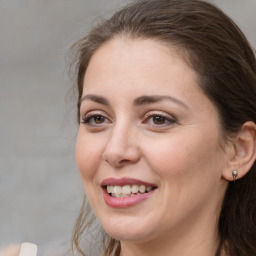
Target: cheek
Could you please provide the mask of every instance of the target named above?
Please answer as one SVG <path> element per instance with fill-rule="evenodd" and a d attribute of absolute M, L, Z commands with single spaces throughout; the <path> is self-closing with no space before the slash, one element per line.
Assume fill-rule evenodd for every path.
<path fill-rule="evenodd" d="M 91 180 L 95 175 L 102 156 L 100 147 L 101 143 L 96 143 L 91 140 L 89 136 L 84 136 L 80 133 L 79 133 L 77 138 L 76 149 L 76 162 L 81 176 L 83 181 L 83 183 L 92 181 Z"/>
<path fill-rule="evenodd" d="M 168 139 L 164 138 L 164 139 L 154 143 L 154 150 L 157 154 L 152 153 L 149 149 L 147 152 L 148 160 L 151 164 L 153 170 L 160 176 L 164 178 L 175 178 L 190 179 L 197 174 L 210 175 L 214 175 L 216 168 L 221 169 L 221 163 L 224 163 L 220 159 L 223 153 L 219 144 L 217 135 L 209 136 L 210 135 L 203 136 L 204 133 L 199 133 L 193 132 L 193 136 L 191 133 L 184 133 L 179 136 L 179 134 L 171 135 Z"/>
<path fill-rule="evenodd" d="M 147 158 L 153 171 L 160 178 L 162 198 L 161 205 L 165 205 L 165 212 L 163 214 L 167 220 L 175 219 L 179 220 L 183 220 L 188 213 L 192 214 L 198 212 L 204 205 L 208 205 L 207 200 L 214 202 L 218 201 L 218 194 L 220 190 L 220 183 L 221 171 L 225 163 L 224 161 L 222 150 L 218 142 L 217 136 L 212 138 L 208 136 L 207 140 L 202 138 L 202 134 L 194 133 L 193 138 L 189 136 L 178 136 L 173 137 L 168 140 L 157 143 L 154 143 L 154 151 L 158 154 L 154 154 L 148 149 L 147 153 Z"/>

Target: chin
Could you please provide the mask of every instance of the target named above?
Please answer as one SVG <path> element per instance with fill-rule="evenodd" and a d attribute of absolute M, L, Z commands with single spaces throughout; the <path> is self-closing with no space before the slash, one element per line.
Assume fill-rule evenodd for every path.
<path fill-rule="evenodd" d="M 117 219 L 113 221 L 108 220 L 104 221 L 101 220 L 101 223 L 104 230 L 112 237 L 117 240 L 122 241 L 136 241 L 136 242 L 149 240 L 150 238 L 154 232 L 152 227 L 150 227 L 147 223 L 143 223 L 143 220 L 137 221 L 139 220 L 133 220 L 129 219 L 125 220 L 124 218 L 120 218 L 119 220 Z"/>
<path fill-rule="evenodd" d="M 149 238 L 145 232 L 137 231 L 136 230 L 132 231 L 124 230 L 118 231 L 111 229 L 113 230 L 105 230 L 111 237 L 117 240 L 122 241 L 127 241 L 132 242 L 136 241 L 137 242 L 149 240 Z"/>

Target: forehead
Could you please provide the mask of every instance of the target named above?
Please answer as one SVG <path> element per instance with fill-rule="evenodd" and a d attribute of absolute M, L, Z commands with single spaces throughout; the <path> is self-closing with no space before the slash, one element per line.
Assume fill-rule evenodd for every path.
<path fill-rule="evenodd" d="M 93 55 L 89 63 L 84 80 L 84 89 L 88 89 L 89 84 L 94 84 L 95 87 L 98 83 L 98 82 L 112 84 L 118 83 L 120 87 L 127 83 L 134 84 L 138 87 L 146 83 L 150 83 L 154 81 L 156 88 L 162 82 L 172 81 L 176 80 L 177 86 L 187 80 L 186 83 L 198 85 L 197 73 L 185 62 L 180 49 L 176 47 L 168 46 L 168 47 L 163 43 L 149 39 L 139 39 L 117 38 L 109 41 L 102 45 Z"/>

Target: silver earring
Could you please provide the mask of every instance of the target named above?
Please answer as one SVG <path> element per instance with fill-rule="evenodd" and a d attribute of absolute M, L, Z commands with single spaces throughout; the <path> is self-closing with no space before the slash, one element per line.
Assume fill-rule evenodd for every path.
<path fill-rule="evenodd" d="M 234 181 L 235 181 L 238 175 L 238 171 L 237 170 L 233 170 L 232 173 L 232 174 Z"/>

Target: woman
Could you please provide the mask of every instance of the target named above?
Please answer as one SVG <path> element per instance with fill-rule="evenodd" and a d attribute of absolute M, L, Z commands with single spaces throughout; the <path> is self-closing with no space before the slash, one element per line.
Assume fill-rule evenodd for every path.
<path fill-rule="evenodd" d="M 76 150 L 76 160 L 90 205 L 106 233 L 103 244 L 104 255 L 191 255 L 249 256 L 256 255 L 256 172 L 255 168 L 256 148 L 256 67 L 255 56 L 246 39 L 237 26 L 222 12 L 212 4 L 199 0 L 140 0 L 128 5 L 100 24 L 74 45 L 77 77 L 79 127 Z M 88 207 L 83 206 L 74 231 L 73 241 L 74 249 L 85 255 L 79 244 L 82 233 L 87 232 L 92 222 Z"/>

